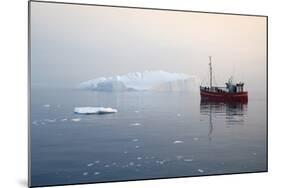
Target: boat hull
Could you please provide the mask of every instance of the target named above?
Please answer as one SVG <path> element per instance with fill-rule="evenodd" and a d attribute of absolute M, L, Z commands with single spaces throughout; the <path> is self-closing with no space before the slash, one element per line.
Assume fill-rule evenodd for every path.
<path fill-rule="evenodd" d="M 223 92 L 209 91 L 200 89 L 200 95 L 202 100 L 212 101 L 225 102 L 241 102 L 245 103 L 248 102 L 248 92 L 243 92 L 231 93 Z"/>

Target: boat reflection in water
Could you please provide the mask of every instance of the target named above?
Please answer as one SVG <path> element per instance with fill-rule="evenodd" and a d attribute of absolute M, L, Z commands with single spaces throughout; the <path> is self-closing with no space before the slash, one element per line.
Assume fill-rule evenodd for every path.
<path fill-rule="evenodd" d="M 231 126 L 235 126 L 244 125 L 245 123 L 245 119 L 247 115 L 247 102 L 217 102 L 201 99 L 200 106 L 200 114 L 204 119 L 208 119 L 209 127 L 208 136 L 210 141 L 211 139 L 212 141 L 212 137 L 215 127 L 216 123 L 224 124 L 226 127 Z"/>

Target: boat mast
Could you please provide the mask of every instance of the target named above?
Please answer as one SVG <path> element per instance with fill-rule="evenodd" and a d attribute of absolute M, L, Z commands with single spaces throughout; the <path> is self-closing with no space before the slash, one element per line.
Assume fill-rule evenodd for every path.
<path fill-rule="evenodd" d="M 212 65 L 211 58 L 213 57 L 209 56 L 209 61 L 210 75 L 210 88 L 212 88 Z"/>

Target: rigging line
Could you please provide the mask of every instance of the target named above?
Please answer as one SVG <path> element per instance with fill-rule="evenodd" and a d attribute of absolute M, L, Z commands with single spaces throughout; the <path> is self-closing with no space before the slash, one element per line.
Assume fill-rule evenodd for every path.
<path fill-rule="evenodd" d="M 215 85 L 217 86 L 219 84 L 217 84 L 215 75 L 215 73 L 213 77 Z"/>
<path fill-rule="evenodd" d="M 216 78 L 215 75 L 215 71 L 213 71 L 213 77 L 215 85 L 217 86 Z"/>
<path fill-rule="evenodd" d="M 236 65 L 235 67 L 235 63 L 234 61 L 232 71 L 233 81 L 235 77 L 235 73 L 236 69 L 235 71 Z"/>
<path fill-rule="evenodd" d="M 214 72 L 215 69 L 213 67 L 212 71 L 212 75 L 214 82 L 214 83 L 217 87 L 217 83 L 215 75 L 215 70 Z M 214 66 L 213 64 L 212 66 Z"/>

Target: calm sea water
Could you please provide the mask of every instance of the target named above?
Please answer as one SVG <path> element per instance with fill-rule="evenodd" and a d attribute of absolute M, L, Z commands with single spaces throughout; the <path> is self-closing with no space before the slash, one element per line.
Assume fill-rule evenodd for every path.
<path fill-rule="evenodd" d="M 64 184 L 111 181 L 203 175 L 263 171 L 267 171 L 266 124 L 266 100 L 262 98 L 253 98 L 250 94 L 248 104 L 202 103 L 198 93 L 190 94 L 186 92 L 128 92 L 118 93 L 85 91 L 81 90 L 32 88 L 31 97 L 31 180 L 33 186 L 57 184 Z M 117 108 L 119 113 L 102 115 L 78 115 L 73 113 L 74 108 L 79 106 L 100 106 Z"/>

